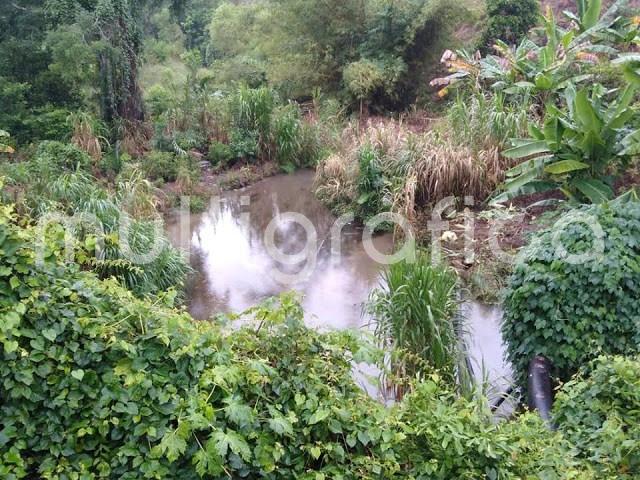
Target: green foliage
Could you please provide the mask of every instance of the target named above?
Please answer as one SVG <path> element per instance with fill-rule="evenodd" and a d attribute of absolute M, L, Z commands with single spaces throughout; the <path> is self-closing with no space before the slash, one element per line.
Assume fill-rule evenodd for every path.
<path fill-rule="evenodd" d="M 459 307 L 457 300 L 457 275 L 448 267 L 433 265 L 429 254 L 420 252 L 415 259 L 404 260 L 389 266 L 382 274 L 380 288 L 372 293 L 367 308 L 375 321 L 377 338 L 382 346 L 389 350 L 397 353 L 398 358 L 393 358 L 391 367 L 392 373 L 401 379 L 412 378 L 417 375 L 434 370 L 438 371 L 451 385 L 456 385 L 463 377 L 464 363 L 461 361 L 464 353 L 460 350 L 462 329 L 457 315 Z"/>
<path fill-rule="evenodd" d="M 443 128 L 447 128 L 447 133 L 455 142 L 469 147 L 476 151 L 494 146 L 502 147 L 512 138 L 525 134 L 529 123 L 527 112 L 521 105 L 514 105 L 506 100 L 505 96 L 499 92 L 491 95 L 479 90 L 468 92 L 460 92 L 447 110 L 447 123 Z M 525 105 L 530 102 L 524 100 Z"/>
<path fill-rule="evenodd" d="M 39 181 L 53 179 L 64 171 L 68 172 L 87 169 L 91 164 L 91 159 L 88 154 L 73 145 L 54 141 L 46 141 L 39 144 L 33 162 L 38 174 L 44 176 Z"/>
<path fill-rule="evenodd" d="M 229 107 L 231 112 L 231 128 L 246 133 L 246 136 L 256 136 L 258 139 L 259 148 L 263 149 L 268 140 L 271 123 L 271 115 L 277 102 L 274 92 L 264 86 L 257 89 L 252 89 L 242 85 L 230 99 Z"/>
<path fill-rule="evenodd" d="M 46 236 L 44 263 L 37 266 L 33 245 L 35 230 L 18 226 L 11 207 L 0 208 L 0 379 L 0 474 L 5 478 L 237 478 L 345 478 L 524 479 L 535 478 L 591 480 L 597 478 L 574 458 L 574 448 L 559 435 L 548 431 L 537 416 L 527 414 L 510 421 L 494 422 L 485 400 L 460 398 L 440 375 L 430 374 L 397 406 L 387 407 L 367 396 L 352 380 L 352 361 L 367 360 L 372 352 L 351 332 L 320 333 L 303 327 L 303 312 L 292 294 L 271 300 L 246 312 L 253 320 L 238 328 L 226 328 L 215 322 L 194 322 L 187 314 L 174 310 L 172 292 L 150 301 L 136 298 L 113 281 L 101 281 L 61 259 L 62 231 L 52 231 Z M 615 382 L 616 391 L 597 394 L 617 406 L 618 394 L 633 402 L 634 389 L 627 388 L 639 375 L 626 364 L 614 368 L 621 380 Z M 608 457 L 595 459 L 595 468 L 610 468 Z M 585 413 L 583 423 L 593 423 L 593 414 Z M 597 380 L 587 388 L 599 388 L 606 382 Z M 605 412 L 595 403 L 594 412 Z M 602 377 L 610 382 L 610 370 Z"/>
<path fill-rule="evenodd" d="M 363 59 L 346 66 L 343 72 L 343 79 L 348 92 L 357 100 L 361 102 L 374 100 L 376 96 L 393 96 L 397 82 L 406 71 L 406 65 L 401 58 L 395 58 L 375 61 L 367 59 Z"/>
<path fill-rule="evenodd" d="M 44 264 L 36 265 L 32 229 L 18 227 L 10 207 L 0 207 L 0 417 L 0 474 L 5 478 L 219 478 L 387 478 L 490 478 L 510 480 L 536 478 L 592 480 L 588 471 L 577 465 L 570 446 L 559 435 L 548 432 L 538 418 L 529 414 L 512 421 L 494 423 L 483 399 L 460 399 L 439 375 L 429 375 L 402 403 L 388 408 L 367 396 L 352 380 L 352 360 L 365 360 L 369 350 L 349 331 L 323 334 L 303 327 L 301 307 L 289 294 L 247 312 L 256 320 L 228 330 L 213 322 L 194 322 L 188 315 L 172 309 L 173 294 L 162 295 L 153 302 L 137 299 L 113 281 L 102 282 L 59 257 L 63 238 L 54 231 L 47 238 Z"/>
<path fill-rule="evenodd" d="M 10 136 L 10 134 L 4 130 L 0 130 L 0 153 L 7 154 L 15 153 L 14 152 L 14 148 L 10 145 L 8 144 Z"/>
<path fill-rule="evenodd" d="M 93 270 L 101 278 L 117 278 L 124 285 L 139 296 L 153 295 L 173 287 L 181 288 L 189 268 L 181 252 L 172 247 L 162 231 L 154 222 L 157 215 L 157 193 L 149 181 L 142 177 L 139 171 L 129 166 L 121 173 L 114 186 L 114 191 L 108 191 L 86 172 L 91 158 L 75 146 L 52 142 L 43 142 L 38 148 L 34 158 L 20 165 L 25 168 L 15 168 L 8 172 L 16 178 L 9 178 L 23 193 L 20 208 L 28 212 L 37 220 L 49 213 L 57 212 L 80 221 L 75 232 L 79 243 L 75 246 L 77 259 L 85 268 Z M 134 263 L 131 254 L 144 254 L 152 251 L 154 244 L 159 254 L 143 264 Z M 127 241 L 131 253 L 125 253 L 125 242 L 120 236 L 126 230 L 119 229 L 126 220 L 129 224 Z M 96 241 L 99 236 L 104 243 L 104 248 L 98 250 Z M 83 220 L 87 215 L 93 216 L 97 223 Z M 167 160 L 167 156 L 154 154 L 152 158 Z"/>
<path fill-rule="evenodd" d="M 143 157 L 141 161 L 141 167 L 147 179 L 156 180 L 160 179 L 166 182 L 171 182 L 176 180 L 178 168 L 178 161 L 174 153 L 153 151 Z"/>
<path fill-rule="evenodd" d="M 441 480 L 460 479 L 569 479 L 574 478 L 584 480 L 593 478 L 586 469 L 581 468 L 570 452 L 570 445 L 560 435 L 549 432 L 537 415 L 527 413 L 511 421 L 496 422 L 484 398 L 466 399 L 455 394 L 445 381 L 436 374 L 417 385 L 415 391 L 407 396 L 402 406 L 403 420 L 411 426 L 409 438 L 411 460 L 414 466 L 407 476 L 411 478 L 425 478 Z"/>
<path fill-rule="evenodd" d="M 380 163 L 376 149 L 371 145 L 367 145 L 359 150 L 359 170 L 357 182 L 357 187 L 358 197 L 357 201 L 359 218 L 365 220 L 384 211 L 384 196 L 386 184 L 385 179 Z"/>
<path fill-rule="evenodd" d="M 522 38 L 526 36 L 530 29 L 537 24 L 540 16 L 540 2 L 537 0 L 487 0 L 487 10 L 488 20 L 487 27 L 483 35 L 481 42 L 481 48 L 488 48 L 492 46 L 496 40 L 501 40 L 509 44 L 516 44 L 520 42 Z"/>
<path fill-rule="evenodd" d="M 637 356 L 629 358 L 621 357 L 600 357 L 583 370 L 583 374 L 565 384 L 557 395 L 554 407 L 554 419 L 562 433 L 577 447 L 580 456 L 594 465 L 598 478 L 615 479 L 628 479 L 637 478 L 640 473 L 640 384 L 640 362 Z"/>
<path fill-rule="evenodd" d="M 640 339 L 639 316 L 640 272 L 640 203 L 630 202 L 578 208 L 564 215 L 553 227 L 538 234 L 529 245 L 522 250 L 511 277 L 504 305 L 505 311 L 502 330 L 507 346 L 508 358 L 514 367 L 518 384 L 524 387 L 528 363 L 535 355 L 543 355 L 550 359 L 555 368 L 555 373 L 562 381 L 567 380 L 584 364 L 601 354 L 632 354 L 637 352 Z"/>
<path fill-rule="evenodd" d="M 331 0 L 324 2 L 309 0 L 286 0 L 234 4 L 226 2 L 220 5 L 213 15 L 209 31 L 211 35 L 211 48 L 216 55 L 214 76 L 221 82 L 239 79 L 255 87 L 265 82 L 286 99 L 309 98 L 317 87 L 333 94 L 343 94 L 349 100 L 368 101 L 374 109 L 387 105 L 406 106 L 414 100 L 424 74 L 435 63 L 434 53 L 451 39 L 455 26 L 468 12 L 463 4 L 452 5 L 443 0 L 384 2 L 373 0 Z"/>
<path fill-rule="evenodd" d="M 209 146 L 208 157 L 207 157 L 213 166 L 220 166 L 224 167 L 233 159 L 234 155 L 232 149 L 226 144 L 219 142 L 215 142 Z"/>
<path fill-rule="evenodd" d="M 151 115 L 155 117 L 158 117 L 167 112 L 174 106 L 175 100 L 173 95 L 167 87 L 157 84 L 150 87 L 145 93 L 145 101 Z"/>
<path fill-rule="evenodd" d="M 314 128 L 302 119 L 299 108 L 295 105 L 290 104 L 274 110 L 271 121 L 271 135 L 277 161 L 286 171 L 305 166 L 313 166 L 317 157 L 319 147 L 314 136 Z"/>
<path fill-rule="evenodd" d="M 503 201 L 518 195 L 558 188 L 573 202 L 600 203 L 613 197 L 613 188 L 607 180 L 607 174 L 617 175 L 628 166 L 632 157 L 639 149 L 637 139 L 640 133 L 631 122 L 637 115 L 637 108 L 631 105 L 636 87 L 630 85 L 622 92 L 608 93 L 601 85 L 577 90 L 570 84 L 565 90 L 564 103 L 560 108 L 552 104 L 548 104 L 543 127 L 530 126 L 533 139 L 513 141 L 516 146 L 502 153 L 506 158 L 527 159 L 506 174 L 508 178 L 504 186 L 507 192 L 497 197 L 495 201 Z"/>

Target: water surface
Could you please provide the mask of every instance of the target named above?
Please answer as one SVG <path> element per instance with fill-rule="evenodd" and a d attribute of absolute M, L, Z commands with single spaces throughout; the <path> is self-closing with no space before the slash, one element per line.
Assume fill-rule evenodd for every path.
<path fill-rule="evenodd" d="M 201 214 L 191 216 L 189 224 L 182 232 L 180 221 L 176 218 L 167 220 L 168 236 L 176 246 L 189 250 L 191 263 L 196 273 L 191 277 L 187 290 L 189 309 L 195 319 L 208 319 L 217 313 L 240 312 L 271 296 L 290 290 L 296 290 L 302 295 L 307 325 L 316 327 L 337 328 L 357 328 L 368 322 L 361 314 L 362 307 L 372 288 L 376 286 L 380 265 L 370 258 L 362 244 L 362 228 L 351 224 L 345 225 L 339 238 L 340 257 L 332 257 L 331 228 L 337 218 L 313 196 L 313 171 L 301 171 L 293 174 L 271 177 L 244 189 L 223 193 L 219 202 L 214 199 L 208 210 Z M 308 274 L 293 283 L 283 282 L 278 273 L 296 273 L 311 263 L 303 262 L 299 265 L 287 265 L 272 256 L 265 247 L 265 233 L 271 221 L 275 227 L 275 246 L 287 256 L 308 250 L 308 258 L 315 258 L 315 267 L 309 269 Z M 315 228 L 317 239 L 315 246 L 308 247 L 308 234 L 302 226 L 282 218 L 286 211 L 304 215 Z M 392 253 L 393 244 L 391 234 L 374 236 L 374 245 L 382 253 Z"/>

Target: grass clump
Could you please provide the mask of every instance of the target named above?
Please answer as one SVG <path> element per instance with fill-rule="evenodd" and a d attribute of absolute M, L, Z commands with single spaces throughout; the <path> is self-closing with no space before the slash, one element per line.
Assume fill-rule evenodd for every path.
<path fill-rule="evenodd" d="M 392 375 L 401 379 L 412 378 L 430 371 L 436 371 L 454 386 L 466 375 L 463 359 L 462 342 L 462 322 L 458 315 L 459 308 L 456 272 L 447 267 L 432 264 L 430 255 L 420 251 L 414 261 L 405 260 L 391 265 L 381 274 L 381 286 L 371 294 L 367 307 L 375 323 L 375 332 L 379 342 L 385 349 L 394 352 L 390 367 Z M 402 386 L 395 391 L 402 392 Z"/>

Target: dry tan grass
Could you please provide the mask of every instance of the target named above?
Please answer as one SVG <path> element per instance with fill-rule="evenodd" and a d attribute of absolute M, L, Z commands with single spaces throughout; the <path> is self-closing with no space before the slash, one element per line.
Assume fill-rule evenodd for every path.
<path fill-rule="evenodd" d="M 151 128 L 148 124 L 141 122 L 127 122 L 122 125 L 121 143 L 121 147 L 124 152 L 135 158 L 141 157 L 150 150 L 150 143 L 153 133 Z"/>
<path fill-rule="evenodd" d="M 498 147 L 489 145 L 481 149 L 473 149 L 455 144 L 444 129 L 422 133 L 414 133 L 400 123 L 388 121 L 370 124 L 364 129 L 352 124 L 343 131 L 340 148 L 319 165 L 316 176 L 316 190 L 319 197 L 329 205 L 339 210 L 349 208 L 358 198 L 359 155 L 364 146 L 374 147 L 385 176 L 391 186 L 392 210 L 413 221 L 419 209 L 429 208 L 442 199 L 451 196 L 459 197 L 472 196 L 477 204 L 484 201 L 504 179 L 504 172 L 513 165 L 510 161 L 500 156 Z"/>
<path fill-rule="evenodd" d="M 78 113 L 70 116 L 68 120 L 71 124 L 73 131 L 71 139 L 71 143 L 87 153 L 93 160 L 96 165 L 101 161 L 103 153 L 101 141 L 106 141 L 95 131 L 92 118 L 88 114 Z"/>

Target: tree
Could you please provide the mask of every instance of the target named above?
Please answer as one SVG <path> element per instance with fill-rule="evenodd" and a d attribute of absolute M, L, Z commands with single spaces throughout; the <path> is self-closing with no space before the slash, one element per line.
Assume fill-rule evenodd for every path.
<path fill-rule="evenodd" d="M 538 0 L 487 0 L 487 6 L 488 24 L 481 41 L 481 49 L 485 50 L 491 47 L 496 40 L 501 40 L 510 44 L 517 44 L 528 32 L 537 22 L 540 15 L 540 6 Z"/>

